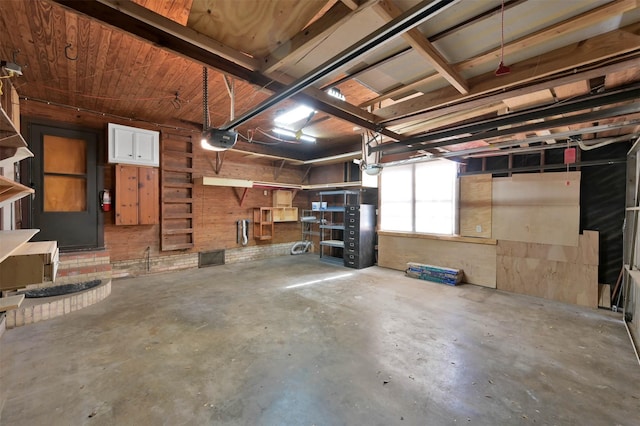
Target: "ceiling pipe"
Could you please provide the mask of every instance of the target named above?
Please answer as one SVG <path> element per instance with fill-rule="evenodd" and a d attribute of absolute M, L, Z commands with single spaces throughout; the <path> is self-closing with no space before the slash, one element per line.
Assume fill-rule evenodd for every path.
<path fill-rule="evenodd" d="M 549 164 L 534 166 L 525 166 L 521 167 L 492 170 L 476 171 L 459 173 L 459 176 L 466 176 L 482 174 L 499 174 L 523 172 L 528 172 L 548 170 L 567 170 L 567 165 L 563 163 L 559 164 Z M 569 165 L 571 169 L 582 167 L 596 166 L 620 164 L 624 164 L 627 162 L 626 158 L 616 158 L 614 159 L 608 159 L 577 162 Z"/>
<path fill-rule="evenodd" d="M 488 146 L 474 148 L 431 155 L 425 155 L 408 159 L 388 162 L 381 162 L 385 167 L 404 164 L 408 162 L 419 162 L 430 161 L 438 159 L 459 158 L 465 158 L 473 154 L 493 152 L 502 153 L 501 148 L 507 148 L 517 146 L 526 143 L 542 142 L 549 138 L 549 135 L 544 135 L 529 138 L 522 140 L 511 140 L 495 143 Z M 564 132 L 554 133 L 554 138 L 566 138 L 577 135 L 591 133 L 606 131 L 626 127 L 640 125 L 640 119 L 635 119 L 617 123 L 607 124 L 578 129 Z"/>
<path fill-rule="evenodd" d="M 498 142 L 486 147 L 471 148 L 464 150 L 447 152 L 442 154 L 436 154 L 435 157 L 441 157 L 446 158 L 463 156 L 469 154 L 478 153 L 488 151 L 492 148 L 496 149 L 516 146 L 527 143 L 542 142 L 549 138 L 549 135 L 543 135 L 528 138 L 521 140 L 511 140 L 500 142 Z M 607 124 L 572 130 L 552 134 L 556 138 L 566 138 L 577 135 L 600 132 L 632 126 L 640 125 L 640 119 L 636 119 L 617 123 Z"/>
<path fill-rule="evenodd" d="M 569 138 L 566 143 L 547 144 L 530 147 L 523 147 L 507 149 L 500 149 L 468 155 L 464 155 L 463 158 L 478 158 L 495 157 L 510 154 L 521 154 L 534 153 L 546 150 L 555 149 L 563 149 L 567 147 L 571 147 L 580 146 L 581 149 L 586 150 L 594 149 L 614 143 L 628 141 L 639 136 L 638 134 L 629 134 L 612 138 L 605 138 L 590 140 L 586 143 L 582 141 L 574 141 Z M 555 134 L 550 135 L 555 137 Z"/>
<path fill-rule="evenodd" d="M 422 2 L 406 12 L 396 19 L 388 23 L 364 39 L 327 61 L 286 88 L 281 92 L 274 95 L 259 104 L 251 110 L 223 126 L 218 130 L 229 131 L 248 121 L 272 107 L 298 93 L 346 64 L 376 47 L 380 44 L 417 26 L 457 0 L 436 0 L 426 4 Z"/>
<path fill-rule="evenodd" d="M 471 142 L 528 132 L 577 124 L 585 122 L 597 121 L 608 118 L 630 114 L 634 114 L 640 112 L 640 101 L 633 104 L 593 111 L 588 113 L 570 116 L 557 119 L 514 127 L 506 129 L 495 130 L 469 136 L 464 136 L 447 140 L 434 142 L 427 144 L 418 144 L 410 146 L 397 146 L 382 152 L 389 154 L 394 154 L 418 151 L 439 147 L 455 145 L 463 143 Z M 549 139 L 549 135 L 544 135 L 544 140 Z"/>
<path fill-rule="evenodd" d="M 541 123 L 537 123 L 499 131 L 483 132 L 524 122 L 541 119 L 551 116 L 558 115 L 589 109 L 640 98 L 640 85 L 636 84 L 627 88 L 590 96 L 578 100 L 510 114 L 496 118 L 476 122 L 437 131 L 428 132 L 396 142 L 385 144 L 370 148 L 370 152 L 398 153 L 442 146 L 517 133 L 522 131 L 537 130 L 550 127 Z M 407 145 L 420 145 L 409 149 L 402 148 Z M 466 138 L 460 138 L 463 134 Z"/>

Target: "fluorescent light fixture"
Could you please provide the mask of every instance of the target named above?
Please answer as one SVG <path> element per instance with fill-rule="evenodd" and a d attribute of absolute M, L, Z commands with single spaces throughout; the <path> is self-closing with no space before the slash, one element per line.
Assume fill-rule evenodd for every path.
<path fill-rule="evenodd" d="M 276 127 L 271 130 L 278 135 L 288 137 L 307 142 L 314 143 L 316 142 L 316 138 L 302 133 L 301 131 L 297 132 L 294 132 L 290 130 Z"/>
<path fill-rule="evenodd" d="M 285 113 L 278 115 L 274 120 L 274 122 L 280 125 L 289 125 L 297 122 L 303 119 L 308 118 L 311 114 L 315 112 L 313 109 L 303 105 L 301 105 Z"/>
<path fill-rule="evenodd" d="M 342 94 L 340 90 L 336 88 L 329 88 L 326 93 L 330 96 L 331 96 L 340 100 L 345 101 L 346 99 L 346 97 Z"/>

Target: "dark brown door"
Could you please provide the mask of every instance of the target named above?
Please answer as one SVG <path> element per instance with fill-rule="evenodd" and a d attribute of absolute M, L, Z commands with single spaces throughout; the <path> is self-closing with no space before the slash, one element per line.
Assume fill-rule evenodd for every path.
<path fill-rule="evenodd" d="M 41 230 L 33 240 L 56 240 L 61 250 L 69 251 L 102 247 L 102 221 L 98 200 L 98 178 L 97 155 L 98 135 L 94 132 L 37 124 L 30 124 L 30 147 L 34 153 L 31 174 L 36 197 L 32 203 L 33 227 Z"/>

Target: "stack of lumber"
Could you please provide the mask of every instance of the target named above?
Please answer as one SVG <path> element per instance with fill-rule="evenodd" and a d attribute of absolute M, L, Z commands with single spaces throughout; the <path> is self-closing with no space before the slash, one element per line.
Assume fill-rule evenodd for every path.
<path fill-rule="evenodd" d="M 461 282 L 463 275 L 463 271 L 459 269 L 447 268 L 431 265 L 412 262 L 408 262 L 406 272 L 405 270 L 407 276 L 424 280 L 455 286 Z"/>

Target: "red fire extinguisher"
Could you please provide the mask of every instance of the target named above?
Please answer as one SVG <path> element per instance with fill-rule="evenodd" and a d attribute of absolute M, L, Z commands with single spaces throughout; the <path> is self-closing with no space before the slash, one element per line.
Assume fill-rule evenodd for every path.
<path fill-rule="evenodd" d="M 110 193 L 108 189 L 106 189 L 102 191 L 100 198 L 100 204 L 102 211 L 107 212 L 111 210 L 111 198 Z"/>

